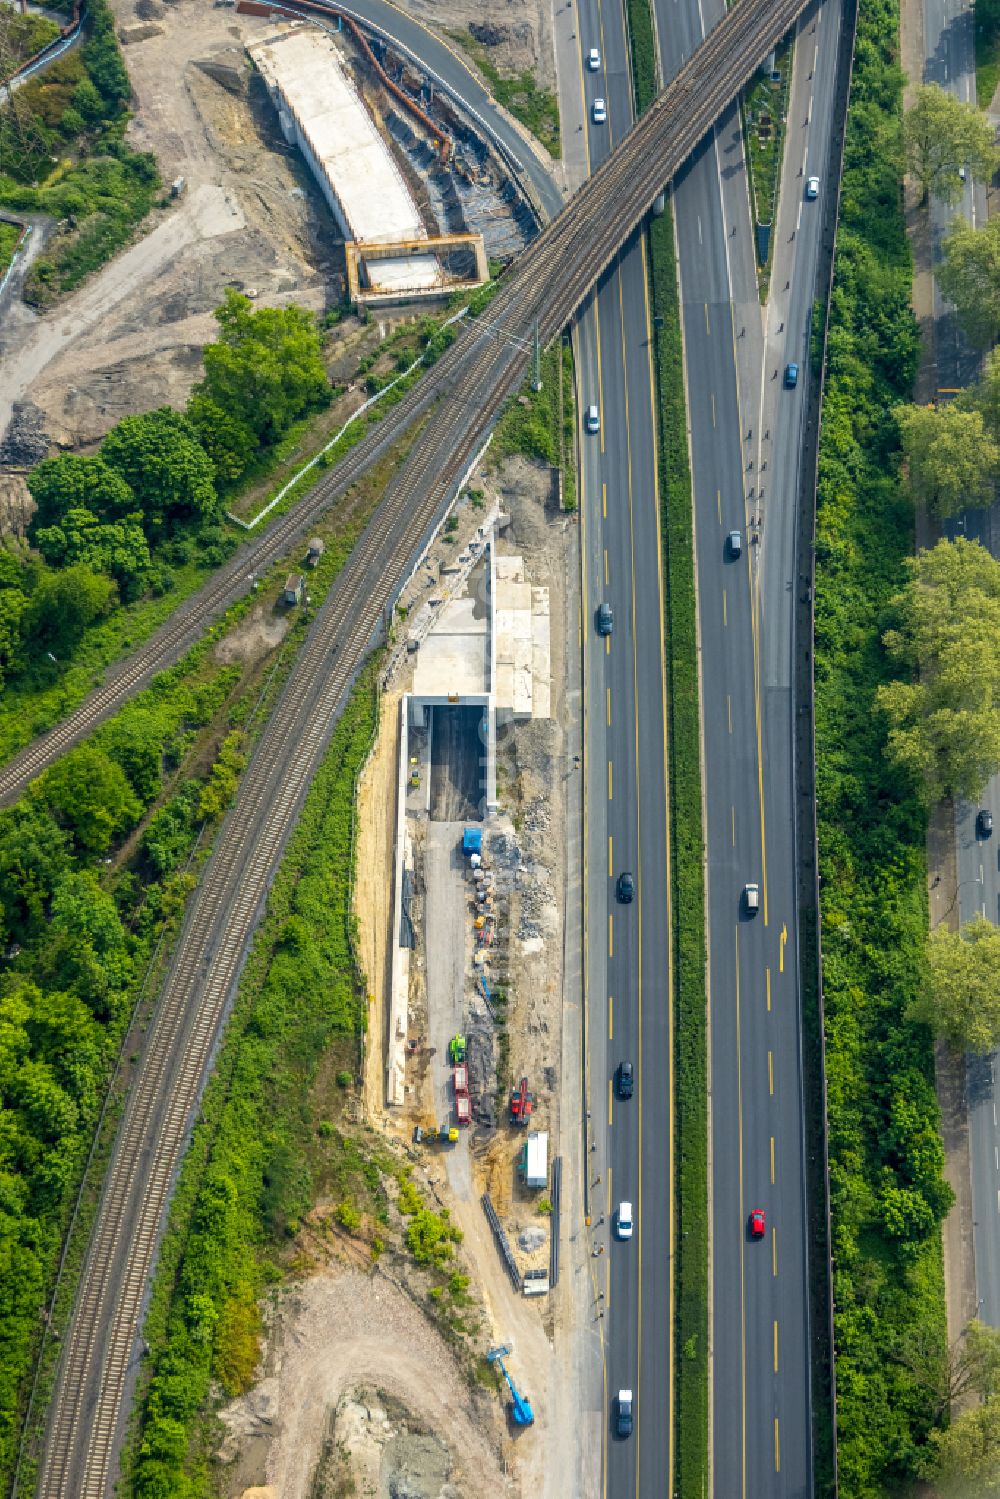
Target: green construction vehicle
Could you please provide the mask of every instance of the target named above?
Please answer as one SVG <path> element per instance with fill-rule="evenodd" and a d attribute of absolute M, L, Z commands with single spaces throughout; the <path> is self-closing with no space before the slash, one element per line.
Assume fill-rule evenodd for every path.
<path fill-rule="evenodd" d="M 449 1042 L 449 1061 L 452 1066 L 459 1065 L 465 1062 L 467 1046 L 465 1035 L 457 1034 Z"/>

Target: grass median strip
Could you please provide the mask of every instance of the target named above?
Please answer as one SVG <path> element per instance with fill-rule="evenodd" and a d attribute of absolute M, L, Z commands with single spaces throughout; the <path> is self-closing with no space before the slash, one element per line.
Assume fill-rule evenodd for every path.
<path fill-rule="evenodd" d="M 664 575 L 670 785 L 669 790 L 674 978 L 675 1176 L 675 1439 L 674 1492 L 687 1496 L 705 1494 L 708 1480 L 708 1349 L 707 1006 L 700 722 L 692 485 L 689 463 L 681 327 L 672 212 L 669 205 L 663 215 L 650 221 L 648 240 L 658 412 L 658 475 Z M 647 109 L 656 93 L 655 39 L 649 0 L 628 0 L 627 11 L 637 112 Z"/>

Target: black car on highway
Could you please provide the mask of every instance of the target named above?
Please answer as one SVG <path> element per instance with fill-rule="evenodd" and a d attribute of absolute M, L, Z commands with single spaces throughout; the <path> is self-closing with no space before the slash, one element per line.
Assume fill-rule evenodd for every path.
<path fill-rule="evenodd" d="M 634 879 L 632 873 L 628 871 L 624 871 L 619 874 L 616 888 L 617 898 L 620 903 L 631 903 L 634 898 Z"/>
<path fill-rule="evenodd" d="M 619 1065 L 617 1073 L 617 1090 L 619 1098 L 625 1100 L 633 1097 L 634 1075 L 633 1062 L 624 1059 Z"/>

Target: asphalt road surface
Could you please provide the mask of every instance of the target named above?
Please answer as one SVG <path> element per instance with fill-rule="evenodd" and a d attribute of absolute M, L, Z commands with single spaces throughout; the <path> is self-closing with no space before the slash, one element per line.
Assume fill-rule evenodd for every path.
<path fill-rule="evenodd" d="M 763 313 L 757 300 L 751 219 L 736 111 L 730 111 L 677 182 L 675 191 L 697 535 L 707 840 L 711 1083 L 712 1299 L 711 1308 L 712 1460 L 716 1496 L 805 1496 L 812 1493 L 807 1234 L 797 943 L 791 698 L 797 490 L 808 353 L 808 329 L 818 251 L 819 215 L 804 199 L 805 177 L 826 171 L 840 12 L 833 0 L 807 12 L 799 24 L 779 212 L 773 235 L 771 293 Z M 668 77 L 702 39 L 699 8 L 657 0 L 658 31 Z M 767 1232 L 762 1243 L 748 1240 L 748 1215 L 758 1207 L 766 1212 Z M 749 882 L 760 885 L 761 910 L 751 919 L 741 898 Z M 788 360 L 801 365 L 799 388 L 784 391 L 782 373 Z M 744 552 L 736 560 L 725 541 L 731 530 L 741 531 Z M 703 8 L 706 27 L 718 21 L 723 7 L 713 1 Z"/>
<path fill-rule="evenodd" d="M 576 329 L 580 408 L 595 402 L 600 412 L 600 434 L 581 433 L 581 463 L 585 701 L 587 982 L 590 1044 L 591 1180 L 595 1291 L 603 1315 L 606 1413 L 603 1493 L 661 1499 L 670 1492 L 672 1413 L 672 1026 L 670 992 L 663 609 L 649 312 L 644 247 L 635 237 L 600 283 Z M 581 0 L 577 10 L 580 79 L 591 168 L 601 162 L 632 123 L 632 94 L 622 7 Z M 634 1431 L 630 1439 L 615 1438 L 616 1396 L 624 1388 L 634 1393 Z M 613 1097 L 613 1077 L 622 1059 L 635 1065 L 635 1092 L 628 1102 Z M 633 1204 L 635 1237 L 620 1243 L 611 1229 L 620 1202 Z M 593 618 L 602 600 L 612 604 L 615 630 L 606 640 L 597 635 Z M 616 881 L 623 870 L 634 875 L 635 899 L 627 905 L 616 900 Z M 593 122 L 593 102 L 606 100 L 607 123 Z M 592 46 L 600 51 L 600 68 L 588 70 L 583 61 Z"/>
<path fill-rule="evenodd" d="M 969 1058 L 967 1066 L 967 1098 L 978 1317 L 992 1326 L 1000 1328 L 1000 1133 L 997 1078 L 1000 1062 L 1000 1050 L 985 1058 Z M 1000 925 L 1000 843 L 1000 777 L 993 777 L 977 802 L 957 804 L 955 824 L 958 884 L 958 915 L 962 924 L 979 914 Z M 976 102 L 972 9 L 956 0 L 923 0 L 924 82 L 936 82 L 966 102 Z M 945 302 L 934 283 L 934 332 L 937 393 L 944 400 L 975 379 L 979 372 L 979 355 L 963 340 L 952 306 Z M 932 197 L 930 209 L 935 262 L 941 258 L 941 244 L 950 221 L 960 215 L 975 228 L 987 222 L 985 185 L 968 179 L 957 207 L 947 209 Z M 990 510 L 966 511 L 944 525 L 945 535 L 977 541 L 1000 558 L 997 506 Z M 975 824 L 980 807 L 992 810 L 996 831 L 990 840 L 980 837 Z"/>

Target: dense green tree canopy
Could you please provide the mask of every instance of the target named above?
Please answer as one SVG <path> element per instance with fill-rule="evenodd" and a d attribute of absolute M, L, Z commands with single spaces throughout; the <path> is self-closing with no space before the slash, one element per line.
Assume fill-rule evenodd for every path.
<path fill-rule="evenodd" d="M 962 185 L 959 169 L 964 167 L 981 180 L 989 180 L 996 168 L 998 158 L 994 142 L 994 130 L 988 119 L 974 105 L 965 103 L 935 83 L 916 88 L 913 106 L 904 115 L 903 136 L 908 168 L 919 185 L 925 201 L 931 193 L 949 203 L 955 203 L 961 195 Z"/>
<path fill-rule="evenodd" d="M 29 599 L 23 622 L 23 636 L 36 654 L 50 653 L 58 659 L 64 658 L 72 653 L 86 628 L 109 609 L 115 600 L 115 585 L 110 578 L 97 574 L 84 564 L 75 564 L 60 572 L 45 573 L 39 578 Z"/>
<path fill-rule="evenodd" d="M 107 573 L 116 580 L 123 598 L 134 597 L 141 589 L 151 566 L 150 551 L 138 513 L 110 523 L 101 522 L 96 515 L 84 508 L 66 511 L 61 524 L 37 529 L 34 542 L 47 563 L 54 568 L 63 568 L 78 563 L 85 563 L 94 571 Z"/>
<path fill-rule="evenodd" d="M 29 472 L 27 482 L 36 506 L 29 533 L 33 538 L 39 529 L 61 524 L 67 512 L 84 509 L 102 520 L 116 519 L 127 514 L 135 508 L 135 499 L 131 489 L 120 473 L 106 464 L 100 455 L 84 456 L 62 454 L 44 460 Z"/>
<path fill-rule="evenodd" d="M 1000 475 L 1000 448 L 986 429 L 982 411 L 946 404 L 938 408 L 911 405 L 899 408 L 897 413 L 908 470 L 911 492 L 916 500 L 927 505 L 939 519 L 951 516 L 966 508 L 979 508 L 991 503 L 997 479 Z"/>
<path fill-rule="evenodd" d="M 142 809 L 122 769 L 101 750 L 85 744 L 70 751 L 60 759 L 33 784 L 33 793 L 50 808 L 59 824 L 70 832 L 79 848 L 88 853 L 101 854 L 107 851 L 114 839 L 136 821 Z"/>
<path fill-rule="evenodd" d="M 23 801 L 12 807 L 0 811 L 0 906 L 5 924 L 4 936 L 22 943 L 37 935 L 45 925 L 52 893 L 69 864 L 70 856 L 67 836 L 52 820 L 29 802 Z"/>
<path fill-rule="evenodd" d="M 930 935 L 927 944 L 928 977 L 914 1006 L 914 1016 L 932 1026 L 936 1033 L 957 1049 L 985 1054 L 1000 1044 L 1000 929 L 978 914 L 957 933 L 939 925 Z"/>
<path fill-rule="evenodd" d="M 183 415 L 165 407 L 142 415 L 124 418 L 105 438 L 101 449 L 102 459 L 124 477 L 135 494 L 136 505 L 142 512 L 147 536 L 154 536 L 176 522 L 187 520 L 209 521 L 218 510 L 212 465 L 190 424 Z"/>
<path fill-rule="evenodd" d="M 1000 765 L 1000 564 L 979 544 L 943 541 L 909 561 L 910 580 L 905 591 L 892 600 L 898 623 L 883 636 L 888 651 L 913 676 L 881 686 L 876 700 L 889 721 L 888 752 L 897 765 L 921 779 L 932 801 L 947 795 L 975 796 Z"/>
<path fill-rule="evenodd" d="M 215 314 L 220 327 L 220 339 L 204 350 L 205 378 L 197 391 L 264 443 L 273 443 L 302 414 L 328 397 L 330 389 L 321 357 L 320 337 L 313 316 L 301 307 L 255 309 L 247 298 L 229 289 L 225 301 Z M 230 435 L 226 444 L 231 447 L 235 439 Z"/>
<path fill-rule="evenodd" d="M 990 351 L 985 358 L 982 376 L 956 398 L 956 405 L 960 405 L 963 409 L 979 411 L 982 415 L 986 430 L 994 442 L 1000 444 L 1000 346 Z"/>
<path fill-rule="evenodd" d="M 1000 217 L 993 217 L 982 228 L 974 229 L 961 218 L 956 219 L 944 243 L 944 259 L 938 271 L 938 279 L 943 294 L 955 304 L 962 327 L 972 341 L 981 347 L 987 347 L 1000 337 Z"/>

